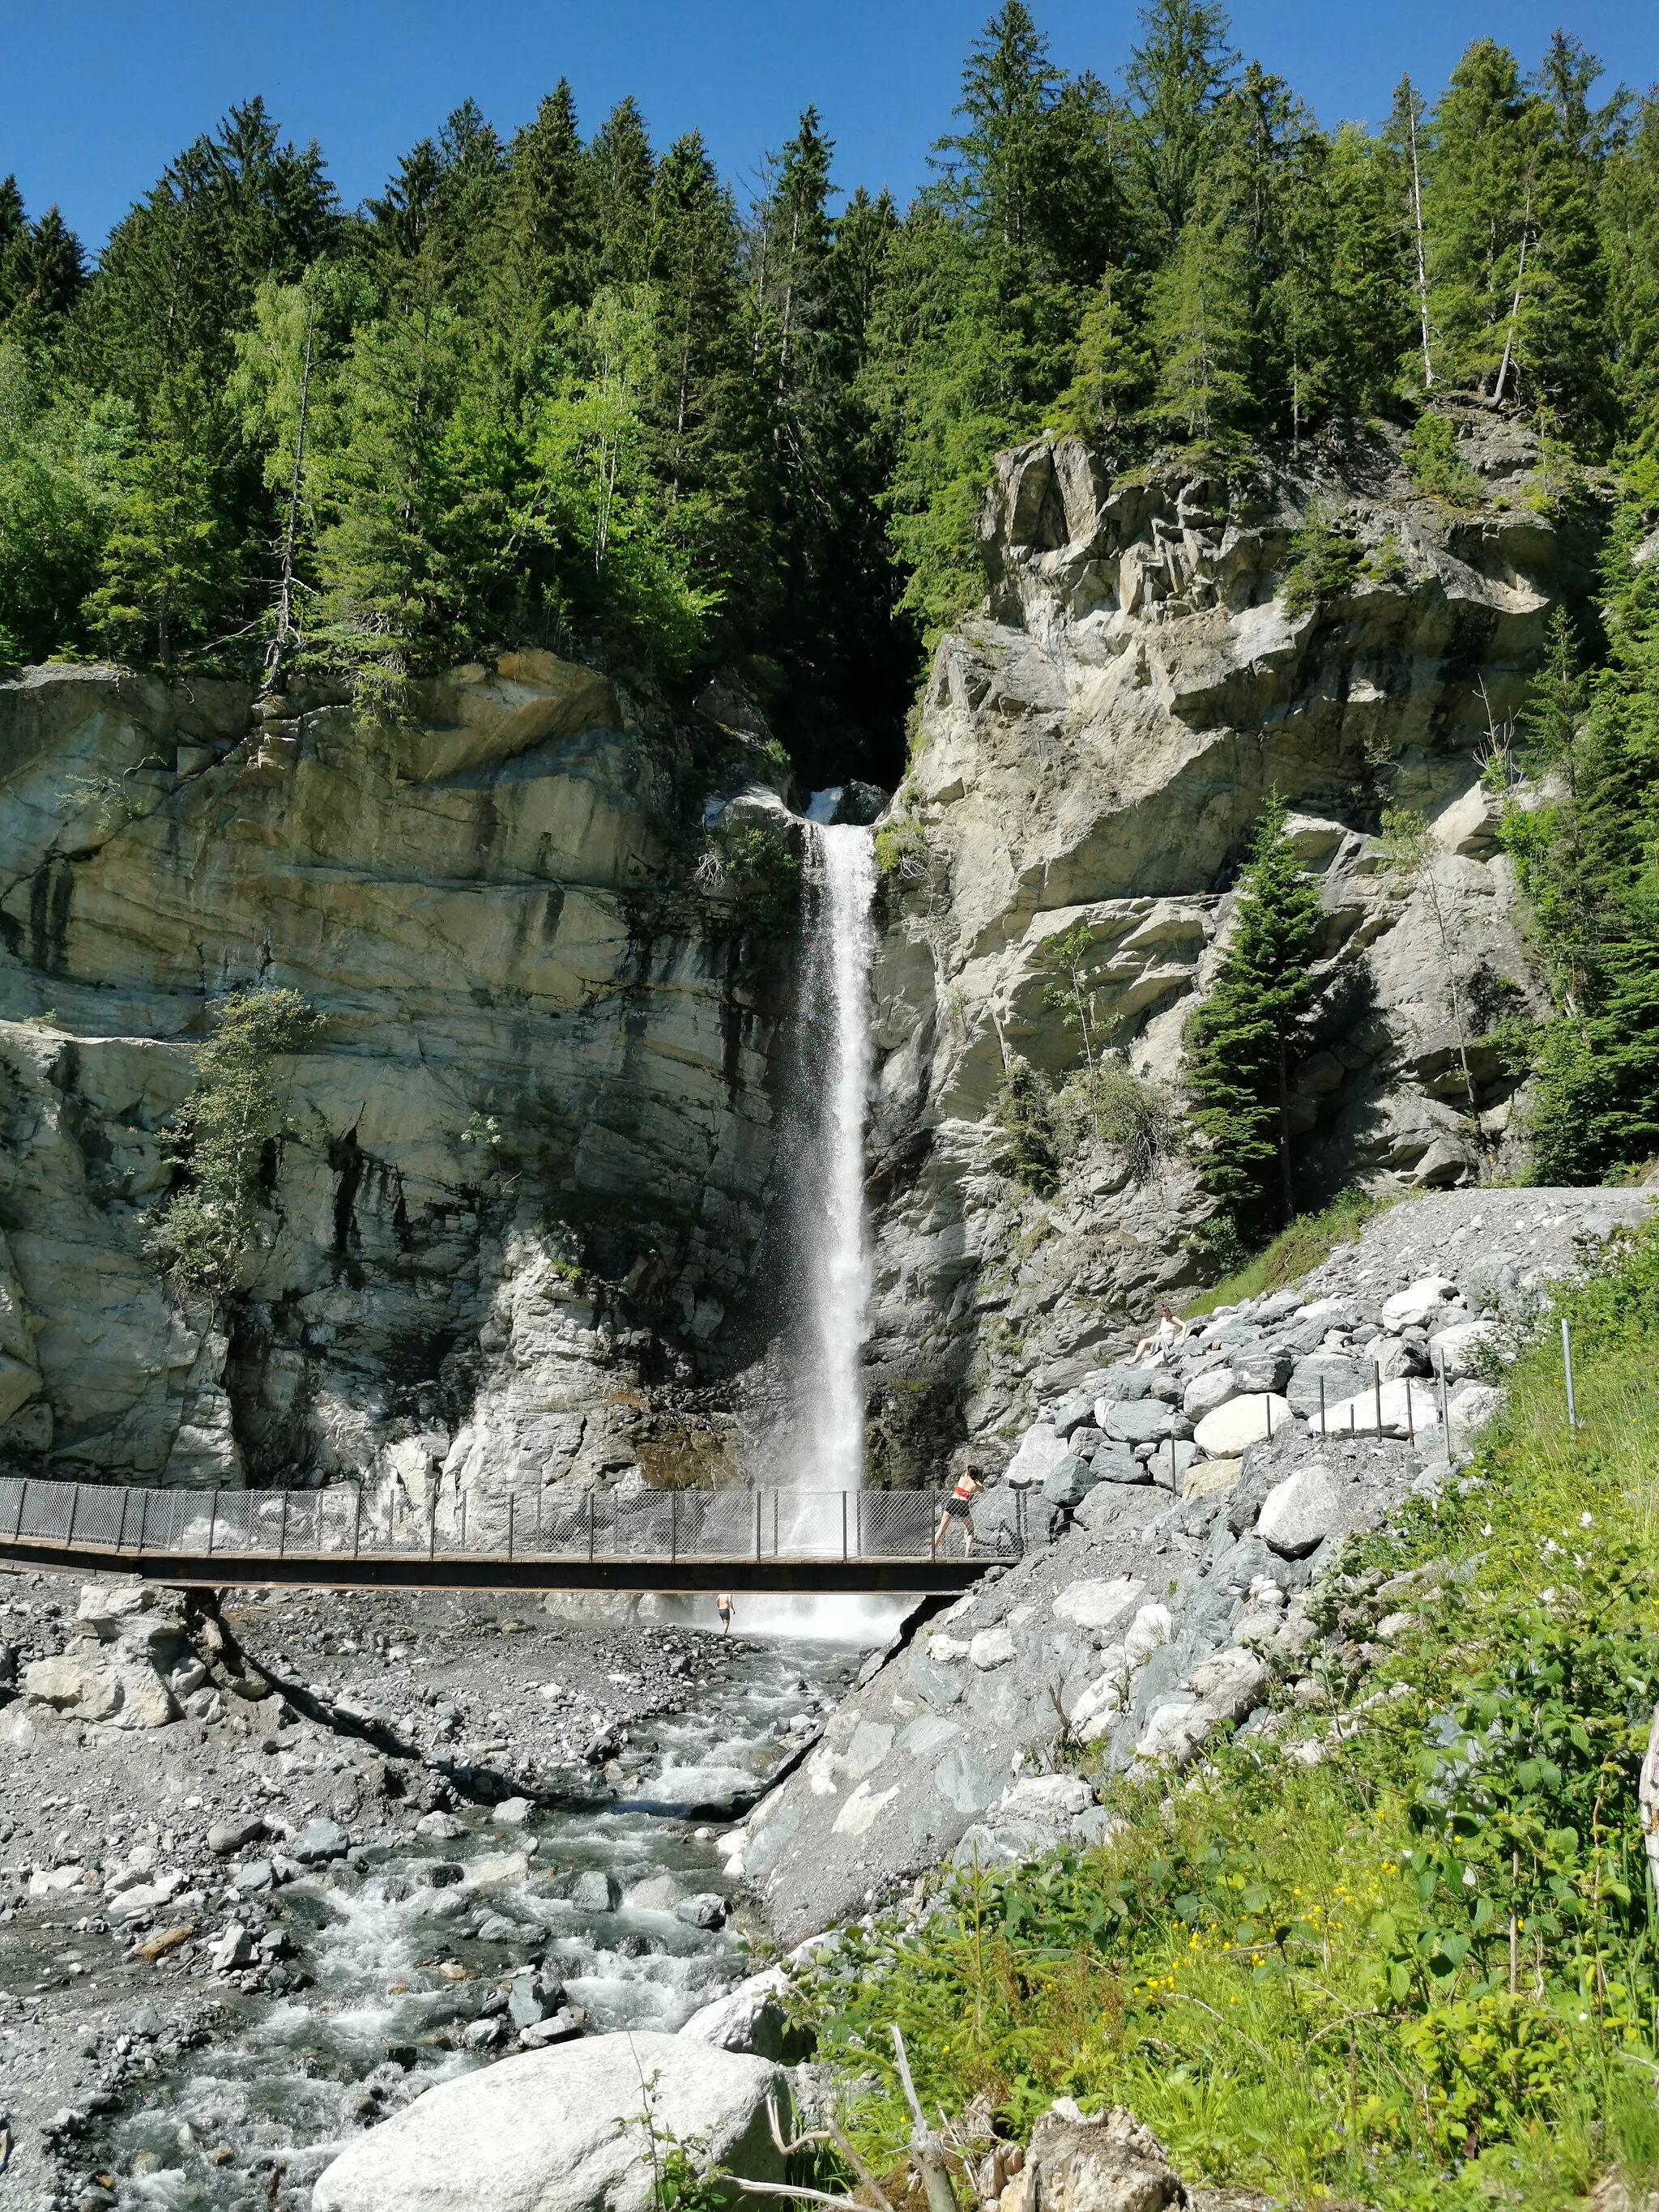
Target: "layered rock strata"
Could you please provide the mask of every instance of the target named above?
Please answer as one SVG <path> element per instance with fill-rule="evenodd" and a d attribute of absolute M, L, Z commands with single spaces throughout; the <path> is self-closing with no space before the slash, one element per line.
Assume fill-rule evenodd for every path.
<path fill-rule="evenodd" d="M 745 774 L 744 739 L 664 726 L 597 672 L 526 652 L 418 687 L 405 725 L 365 726 L 349 705 L 300 694 L 258 710 L 232 684 L 162 683 L 106 667 L 34 669 L 0 686 L 0 1454 L 54 1472 L 191 1484 L 369 1479 L 423 1506 L 434 1486 L 517 1480 L 591 1486 L 639 1472 L 733 1474 L 737 1424 L 697 1402 L 661 1413 L 661 1385 L 692 1385 L 739 1362 L 743 1298 L 766 1218 L 788 943 L 743 935 L 714 902 L 690 895 L 684 858 L 714 759 Z M 292 987 L 325 1017 L 316 1045 L 288 1065 L 285 1129 L 267 1150 L 262 1234 L 234 1299 L 214 1313 L 169 1294 L 143 1248 L 147 1218 L 170 1186 L 166 1124 L 194 1082 L 189 1053 L 216 995 L 260 982 Z"/>

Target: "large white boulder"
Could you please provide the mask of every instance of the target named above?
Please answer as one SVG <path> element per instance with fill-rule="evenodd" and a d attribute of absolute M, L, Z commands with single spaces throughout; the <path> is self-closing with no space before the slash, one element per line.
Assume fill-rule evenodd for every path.
<path fill-rule="evenodd" d="M 1384 1301 L 1382 1310 L 1384 1325 L 1395 1330 L 1421 1326 L 1436 1316 L 1442 1306 L 1449 1301 L 1456 1287 L 1454 1279 L 1433 1273 L 1419 1279 Z"/>
<path fill-rule="evenodd" d="M 1146 1594 L 1146 1583 L 1139 1578 L 1126 1575 L 1105 1579 L 1091 1579 L 1069 1583 L 1055 1595 L 1053 1608 L 1056 1618 L 1106 1638 L 1132 1619 Z"/>
<path fill-rule="evenodd" d="M 1197 1422 L 1193 1437 L 1206 1459 L 1227 1459 L 1238 1457 L 1249 1445 L 1276 1434 L 1294 1418 L 1290 1401 L 1275 1393 L 1254 1393 L 1233 1398 Z"/>
<path fill-rule="evenodd" d="M 1039 1424 L 1028 1430 L 1006 1473 L 1005 1480 L 1012 1486 L 1022 1487 L 1040 1485 L 1062 1461 L 1072 1455 L 1069 1443 L 1046 1424 Z"/>
<path fill-rule="evenodd" d="M 660 2137 L 671 2136 L 740 2179 L 781 2181 L 784 2165 L 772 2142 L 765 2106 L 769 2094 L 776 2094 L 786 2126 L 787 2075 L 773 2062 L 728 2051 L 698 2038 L 637 2032 L 595 2037 L 516 2056 L 430 2089 L 402 2112 L 359 2137 L 320 2175 L 312 2192 L 313 2212 L 653 2212 L 655 2173 L 646 2113 Z M 732 2203 L 757 2208 L 776 2202 L 736 2190 Z"/>

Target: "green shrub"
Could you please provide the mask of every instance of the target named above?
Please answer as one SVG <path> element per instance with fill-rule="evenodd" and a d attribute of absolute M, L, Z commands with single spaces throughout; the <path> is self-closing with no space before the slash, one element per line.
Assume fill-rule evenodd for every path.
<path fill-rule="evenodd" d="M 1058 1186 L 1059 1158 L 1055 1136 L 1052 1094 L 1046 1078 L 1020 1057 L 1010 1060 L 992 1109 L 1004 1139 L 996 1163 L 1004 1172 L 1036 1194 L 1050 1195 Z"/>
<path fill-rule="evenodd" d="M 1460 507 L 1478 504 L 1483 495 L 1482 479 L 1458 454 L 1455 428 L 1449 419 L 1431 411 L 1422 415 L 1402 446 L 1403 457 L 1415 491 Z"/>
<path fill-rule="evenodd" d="M 1278 594 L 1287 612 L 1296 617 L 1348 592 L 1361 572 L 1364 557 L 1361 547 L 1334 527 L 1317 507 L 1311 509 L 1303 528 L 1293 536 L 1287 550 L 1287 568 Z"/>
<path fill-rule="evenodd" d="M 1053 1126 L 1060 1156 L 1069 1156 L 1091 1139 L 1119 1147 L 1127 1154 L 1131 1179 L 1138 1183 L 1159 1173 L 1183 1149 L 1183 1126 L 1178 1111 L 1164 1085 L 1135 1077 L 1121 1054 L 1109 1054 L 1093 1068 L 1081 1070 L 1066 1079 L 1053 1101 Z"/>
<path fill-rule="evenodd" d="M 1395 1195 L 1376 1196 L 1357 1187 L 1344 1191 L 1327 1207 L 1316 1215 L 1299 1216 L 1253 1257 L 1241 1253 L 1212 1288 L 1185 1310 L 1189 1316 L 1202 1316 L 1220 1304 L 1231 1304 L 1285 1286 L 1320 1264 L 1339 1244 L 1354 1240 L 1376 1214 L 1399 1201 Z M 1214 1248 L 1221 1257 L 1227 1249 L 1218 1243 Z"/>
<path fill-rule="evenodd" d="M 883 876 L 915 879 L 927 875 L 928 848 L 925 828 L 913 818 L 902 817 L 878 828 L 874 838 L 874 853 L 878 868 Z"/>
<path fill-rule="evenodd" d="M 252 1243 L 262 1197 L 261 1171 L 265 1146 L 281 1130 L 284 1095 L 275 1063 L 307 1048 L 319 1027 L 319 1018 L 299 994 L 284 988 L 234 992 L 213 1009 L 214 1035 L 193 1054 L 199 1087 L 173 1118 L 169 1132 L 173 1160 L 189 1179 L 148 1225 L 145 1249 L 179 1286 L 221 1297 L 232 1288 L 240 1262 Z"/>

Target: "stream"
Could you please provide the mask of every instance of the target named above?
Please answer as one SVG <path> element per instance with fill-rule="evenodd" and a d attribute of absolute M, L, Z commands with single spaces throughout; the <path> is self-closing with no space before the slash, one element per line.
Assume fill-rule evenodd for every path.
<path fill-rule="evenodd" d="M 710 1805 L 744 1796 L 812 1735 L 860 1663 L 848 1644 L 791 1640 L 736 1656 L 726 1679 L 702 1690 L 699 1710 L 668 1716 L 638 1731 L 628 1797 L 586 1811 L 536 1811 L 522 1826 L 502 1829 L 489 1808 L 464 1807 L 443 1834 L 415 1835 L 297 1879 L 264 1899 L 265 1929 L 285 1939 L 290 1988 L 278 1997 L 213 1989 L 220 2006 L 199 2047 L 135 2080 L 74 2159 L 95 2171 L 91 2199 L 133 2211 L 227 2212 L 307 2203 L 310 2185 L 351 2134 L 392 2113 L 429 2086 L 518 2048 L 519 2026 L 507 2012 L 515 1975 L 536 1974 L 516 1995 L 580 2010 L 584 2033 L 635 2028 L 672 2031 L 752 1970 L 738 1902 L 731 1920 L 701 1927 L 674 1911 L 677 1900 L 719 1898 L 697 1916 L 716 1920 L 733 1885 L 724 1878 Z M 143 2005 L 125 2007 L 142 2045 Z"/>

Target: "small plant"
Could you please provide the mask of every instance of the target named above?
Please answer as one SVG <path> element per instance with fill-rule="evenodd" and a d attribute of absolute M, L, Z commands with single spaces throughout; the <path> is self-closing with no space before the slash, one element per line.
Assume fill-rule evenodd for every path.
<path fill-rule="evenodd" d="M 902 817 L 882 826 L 875 832 L 874 850 L 877 866 L 884 876 L 915 880 L 927 877 L 928 850 L 925 828 L 913 818 Z"/>
<path fill-rule="evenodd" d="M 1099 1039 L 1096 994 L 1089 975 L 1088 958 L 1092 947 L 1092 935 L 1086 922 L 1080 921 L 1046 948 L 1047 964 L 1055 971 L 1055 979 L 1044 988 L 1044 1006 L 1060 1013 L 1064 1026 L 1079 1031 L 1088 1073 L 1092 1075 L 1096 1067 Z"/>
<path fill-rule="evenodd" d="M 240 1260 L 252 1241 L 263 1192 L 262 1169 L 266 1145 L 281 1132 L 283 1101 L 275 1062 L 307 1048 L 320 1026 L 319 1018 L 299 994 L 283 988 L 234 992 L 213 1010 L 214 1036 L 194 1052 L 199 1087 L 174 1117 L 169 1132 L 173 1161 L 188 1179 L 146 1231 L 145 1249 L 179 1286 L 219 1297 L 231 1290 Z"/>
<path fill-rule="evenodd" d="M 125 780 L 100 772 L 67 779 L 64 793 L 76 813 L 92 814 L 100 831 L 107 836 L 143 817 L 147 810 L 139 797 L 130 789 Z"/>
<path fill-rule="evenodd" d="M 786 934 L 793 926 L 799 905 L 800 861 L 781 835 L 764 824 L 750 823 L 716 830 L 696 877 L 701 889 L 721 895 L 728 925 L 744 936 L 770 937 Z"/>
<path fill-rule="evenodd" d="M 500 1119 L 493 1115 L 486 1115 L 475 1109 L 471 1114 L 467 1126 L 460 1133 L 459 1141 L 462 1146 L 478 1150 L 487 1160 L 493 1161 L 504 1141 Z"/>
<path fill-rule="evenodd" d="M 1425 411 L 1405 441 L 1401 451 L 1414 489 L 1425 496 L 1437 498 L 1451 506 L 1464 507 L 1478 504 L 1482 495 L 1481 478 L 1459 455 L 1454 426 L 1444 416 Z"/>
<path fill-rule="evenodd" d="M 1365 558 L 1361 566 L 1360 574 L 1369 581 L 1390 588 L 1404 586 L 1409 580 L 1409 571 L 1401 552 L 1396 533 L 1390 530 Z"/>
<path fill-rule="evenodd" d="M 1364 556 L 1357 543 L 1336 529 L 1317 507 L 1311 509 L 1303 528 L 1293 536 L 1287 550 L 1288 566 L 1278 594 L 1287 612 L 1297 617 L 1348 592 L 1361 572 Z"/>

